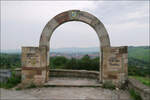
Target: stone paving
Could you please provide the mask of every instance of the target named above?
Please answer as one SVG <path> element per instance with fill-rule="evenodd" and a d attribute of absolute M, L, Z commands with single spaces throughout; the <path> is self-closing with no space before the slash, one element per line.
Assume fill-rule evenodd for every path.
<path fill-rule="evenodd" d="M 55 84 L 56 85 L 94 85 L 99 84 L 98 81 L 99 80 L 87 78 L 70 77 L 50 77 L 49 81 L 45 84 L 51 85 Z"/>
<path fill-rule="evenodd" d="M 129 91 L 118 90 L 114 90 L 104 89 L 100 87 L 80 87 L 46 87 L 48 88 L 44 87 L 43 88 L 39 88 L 27 89 L 21 90 L 15 91 L 17 90 L 12 90 L 0 89 L 1 93 L 1 99 L 13 100 L 32 100 L 30 99 L 35 100 L 72 100 L 70 99 L 77 100 L 97 100 L 131 100 L 130 96 L 128 92 Z M 91 79 L 75 78 L 70 78 L 72 79 L 66 78 L 51 78 L 51 80 L 50 81 L 54 83 L 68 84 L 76 84 L 80 85 L 85 84 L 94 84 L 96 83 L 96 79 L 95 81 Z"/>
<path fill-rule="evenodd" d="M 130 97 L 129 93 L 126 91 L 118 90 L 111 90 L 100 88 L 96 88 L 86 87 L 82 88 L 76 87 L 50 87 L 46 88 L 40 88 L 28 89 L 16 91 L 17 90 L 12 90 L 0 89 L 1 91 L 1 100 L 5 99 L 9 100 L 26 99 L 24 100 L 31 99 L 29 100 L 34 99 L 47 99 L 52 100 L 59 99 L 63 100 L 62 99 L 68 100 L 66 99 L 79 99 L 83 100 L 87 99 L 90 100 L 94 99 L 103 100 L 131 100 Z"/>

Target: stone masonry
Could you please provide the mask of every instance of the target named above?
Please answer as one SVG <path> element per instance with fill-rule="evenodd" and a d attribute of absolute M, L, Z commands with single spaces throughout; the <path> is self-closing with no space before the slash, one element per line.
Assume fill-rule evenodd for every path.
<path fill-rule="evenodd" d="M 128 71 L 127 66 L 128 60 L 127 47 L 125 46 L 121 47 L 117 47 L 103 48 L 103 60 L 102 75 L 103 82 L 110 81 L 115 84 L 115 85 L 119 87 L 123 84 L 125 84 L 126 81 L 128 76 Z"/>
<path fill-rule="evenodd" d="M 116 85 L 116 86 L 120 86 L 120 84 L 124 84 L 127 79 L 127 65 L 128 61 L 127 57 L 128 55 L 127 51 L 127 47 L 111 47 L 110 44 L 109 36 L 103 24 L 99 19 L 92 15 L 87 12 L 82 11 L 78 10 L 68 10 L 70 11 L 63 12 L 57 15 L 49 21 L 46 25 L 43 30 L 40 38 L 39 47 L 22 47 L 22 83 L 28 84 L 33 83 L 38 84 L 36 85 L 41 85 L 47 82 L 48 78 L 49 70 L 48 72 L 49 58 L 49 51 L 50 39 L 53 33 L 57 27 L 66 22 L 73 21 L 80 21 L 85 23 L 91 26 L 96 32 L 98 36 L 101 45 L 100 46 L 101 53 L 100 54 L 100 64 L 99 81 L 103 83 L 103 82 L 110 81 Z"/>
<path fill-rule="evenodd" d="M 37 85 L 41 85 L 45 83 L 48 79 L 48 69 L 47 67 L 49 66 L 46 66 L 46 48 L 30 47 L 22 47 L 22 83 L 29 84 L 33 83 Z"/>

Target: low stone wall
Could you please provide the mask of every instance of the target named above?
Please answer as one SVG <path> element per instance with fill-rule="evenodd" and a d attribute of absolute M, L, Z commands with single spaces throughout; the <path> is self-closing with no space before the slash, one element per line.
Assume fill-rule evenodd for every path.
<path fill-rule="evenodd" d="M 98 71 L 94 71 L 80 70 L 71 70 L 57 69 L 51 69 L 49 70 L 50 74 L 49 72 L 49 77 L 55 77 L 53 76 L 58 77 L 76 77 L 91 78 L 98 79 L 99 77 L 99 72 Z M 21 68 L 18 68 L 12 71 L 15 72 L 17 76 L 18 75 L 21 75 Z"/>
<path fill-rule="evenodd" d="M 139 93 L 143 100 L 150 100 L 150 87 L 146 86 L 137 80 L 133 78 L 128 78 L 129 81 L 128 84 L 129 89 L 133 89 L 138 93 Z"/>
<path fill-rule="evenodd" d="M 94 71 L 80 70 L 70 70 L 56 69 L 51 69 L 50 71 L 50 75 L 49 73 L 50 77 L 53 76 L 58 77 L 56 76 L 61 77 L 80 77 L 91 78 L 98 79 L 99 77 L 99 72 L 98 71 Z"/>
<path fill-rule="evenodd" d="M 0 69 L 0 82 L 7 82 L 8 78 L 10 78 L 12 74 L 11 71 L 12 70 L 6 69 Z"/>

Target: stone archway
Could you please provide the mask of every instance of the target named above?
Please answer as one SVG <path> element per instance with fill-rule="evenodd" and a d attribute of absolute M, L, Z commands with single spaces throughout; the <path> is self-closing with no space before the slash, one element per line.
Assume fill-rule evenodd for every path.
<path fill-rule="evenodd" d="M 108 34 L 104 26 L 100 21 L 100 20 L 91 14 L 90 13 L 78 10 L 71 10 L 64 12 L 57 15 L 49 21 L 46 25 L 43 30 L 40 38 L 39 47 L 23 47 L 22 50 L 22 82 L 27 83 L 29 83 L 30 82 L 25 80 L 29 80 L 37 84 L 42 84 L 48 80 L 49 70 L 48 71 L 49 59 L 49 44 L 52 34 L 57 27 L 62 24 L 66 22 L 73 21 L 80 21 L 86 23 L 91 26 L 95 30 L 97 34 L 101 45 L 100 46 L 101 53 L 100 56 L 100 65 L 101 65 L 100 69 L 99 80 L 100 82 L 111 81 L 116 84 L 118 84 L 121 82 L 125 81 L 127 76 L 127 47 L 112 47 L 110 46 L 110 42 Z"/>
<path fill-rule="evenodd" d="M 44 28 L 41 35 L 40 40 L 39 47 L 46 47 L 47 49 L 47 56 L 49 56 L 49 49 L 50 39 L 55 29 L 62 24 L 66 22 L 73 21 L 80 21 L 86 23 L 92 27 L 96 32 L 98 36 L 99 40 L 101 44 L 100 48 L 106 47 L 110 47 L 110 42 L 108 34 L 103 24 L 94 16 L 86 12 L 77 10 L 71 10 L 69 11 L 68 11 L 61 13 L 57 15 L 48 22 Z M 48 59 L 47 61 L 47 65 L 49 65 L 49 57 L 46 59 Z M 101 56 L 100 54 L 100 58 L 102 58 Z M 101 65 L 101 60 L 100 63 Z"/>
<path fill-rule="evenodd" d="M 93 28 L 96 32 L 101 43 L 101 47 L 110 47 L 110 42 L 108 34 L 104 26 L 100 21 L 99 19 L 87 12 L 76 10 L 71 10 L 69 11 L 68 11 L 61 13 L 57 15 L 49 21 L 48 22 L 44 28 L 41 35 L 40 40 L 39 46 L 47 46 L 45 47 L 49 48 L 49 41 L 51 37 L 53 32 L 57 27 L 66 22 L 73 21 L 78 21 L 86 23 L 92 27 L 93 27 Z"/>

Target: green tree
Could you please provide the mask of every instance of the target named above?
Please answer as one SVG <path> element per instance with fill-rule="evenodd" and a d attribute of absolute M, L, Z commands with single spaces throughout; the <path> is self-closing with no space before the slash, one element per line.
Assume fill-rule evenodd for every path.
<path fill-rule="evenodd" d="M 82 57 L 81 60 L 80 65 L 81 69 L 90 70 L 92 69 L 92 66 L 90 57 L 87 55 L 86 55 Z"/>
<path fill-rule="evenodd" d="M 66 69 L 79 69 L 80 67 L 77 59 L 73 58 L 72 58 L 69 60 L 68 61 L 65 66 Z"/>
<path fill-rule="evenodd" d="M 54 57 L 50 58 L 50 62 L 51 68 L 55 68 L 58 67 L 56 68 L 62 67 L 60 68 L 65 67 L 63 66 L 67 63 L 68 59 L 62 56 L 56 56 L 58 57 Z"/>

